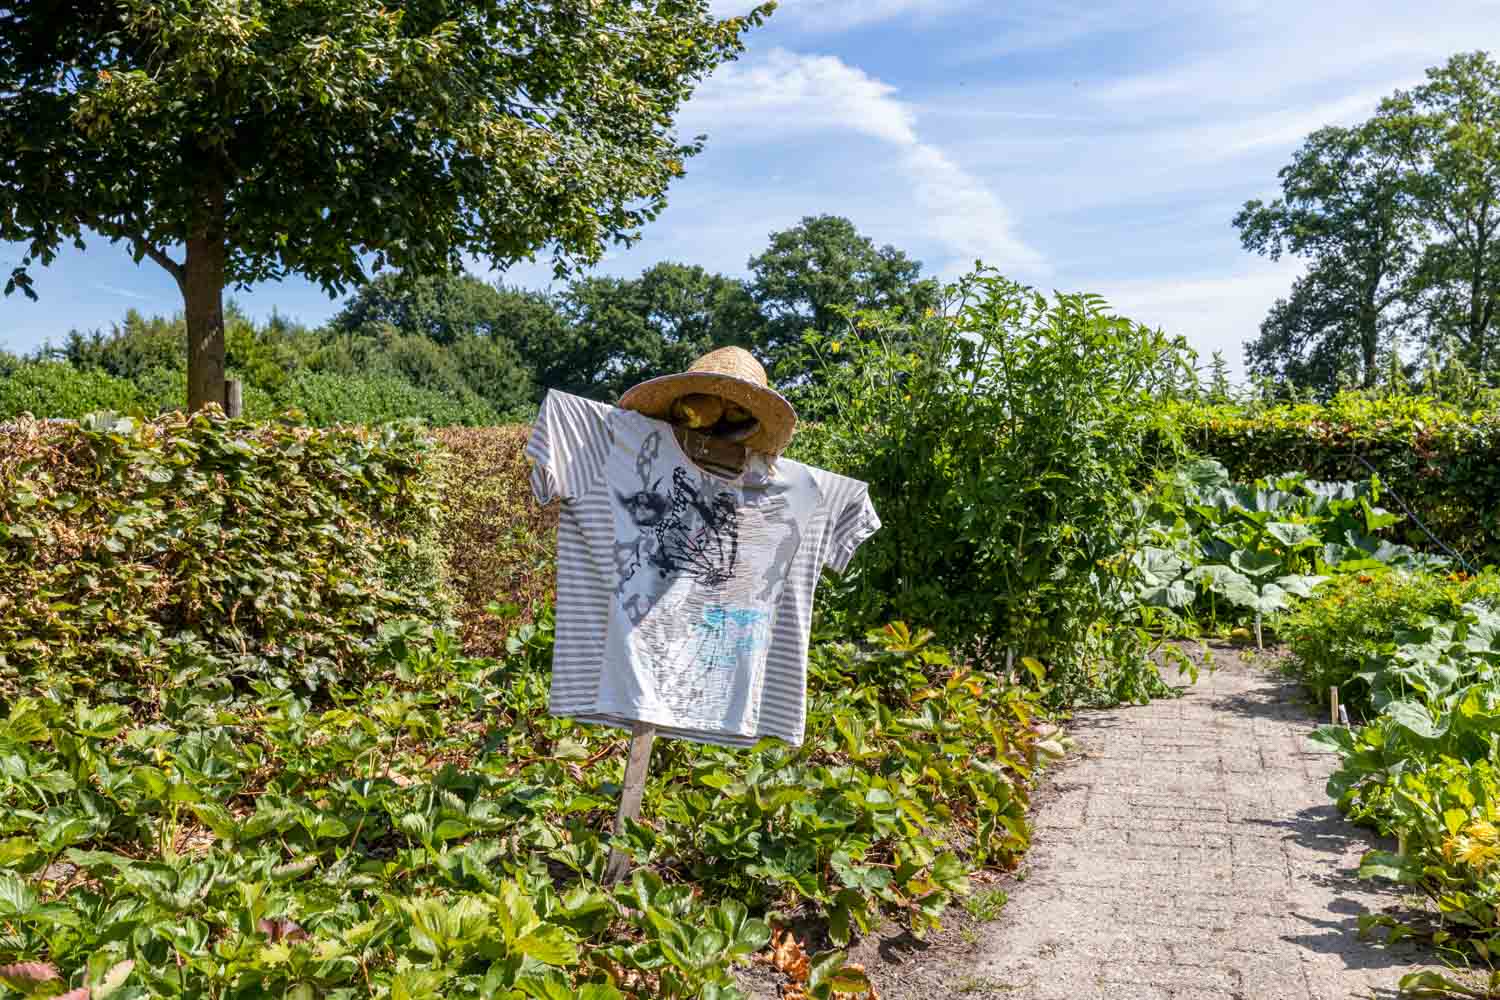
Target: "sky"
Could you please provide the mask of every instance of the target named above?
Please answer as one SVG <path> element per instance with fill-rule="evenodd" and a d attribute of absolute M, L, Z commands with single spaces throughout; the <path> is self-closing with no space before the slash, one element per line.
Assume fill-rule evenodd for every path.
<path fill-rule="evenodd" d="M 1500 0 L 1096 0 L 785 0 L 766 25 L 747 34 L 747 52 L 703 82 L 678 120 L 682 136 L 707 134 L 707 147 L 670 191 L 668 208 L 630 249 L 611 251 L 598 272 L 629 277 L 660 260 L 677 260 L 742 277 L 770 234 L 815 214 L 842 214 L 878 243 L 895 245 L 923 263 L 925 272 L 953 279 L 981 261 L 1038 288 L 1102 293 L 1119 313 L 1185 337 L 1204 359 L 1221 350 L 1236 372 L 1266 310 L 1301 271 L 1295 259 L 1272 262 L 1241 250 L 1231 219 L 1246 200 L 1276 195 L 1277 172 L 1308 133 L 1326 124 L 1350 124 L 1370 115 L 1383 95 L 1422 82 L 1424 71 L 1460 51 L 1500 48 Z M 176 286 L 155 263 L 133 264 L 125 246 L 96 241 L 33 272 L 41 302 L 0 298 L 0 348 L 27 352 L 74 329 L 106 329 L 132 307 L 148 314 L 181 312 Z M 305 281 L 263 284 L 231 296 L 254 318 L 280 314 L 313 325 L 336 313 L 340 303 Z M 552 280 L 546 261 L 480 275 L 542 288 Z M 717 15 L 743 14 L 754 0 L 711 0 Z M 20 248 L 0 243 L 0 275 L 19 262 Z"/>

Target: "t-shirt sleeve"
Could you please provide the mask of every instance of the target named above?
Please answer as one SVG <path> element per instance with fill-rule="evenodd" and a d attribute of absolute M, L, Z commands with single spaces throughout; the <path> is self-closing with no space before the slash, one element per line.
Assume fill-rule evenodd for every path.
<path fill-rule="evenodd" d="M 525 449 L 525 454 L 531 465 L 531 486 L 537 501 L 544 504 L 556 499 L 571 501 L 578 499 L 602 476 L 610 445 L 609 415 L 612 409 L 608 405 L 550 389 L 543 401 Z"/>
<path fill-rule="evenodd" d="M 843 492 L 838 502 L 838 509 L 833 512 L 833 529 L 829 536 L 828 546 L 824 561 L 826 566 L 841 574 L 845 570 L 858 547 L 881 527 L 881 521 L 868 495 L 866 484 L 849 481 L 853 488 Z"/>

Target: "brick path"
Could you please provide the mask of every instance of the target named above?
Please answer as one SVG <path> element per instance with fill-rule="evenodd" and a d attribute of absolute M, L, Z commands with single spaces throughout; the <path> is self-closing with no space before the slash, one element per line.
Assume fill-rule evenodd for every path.
<path fill-rule="evenodd" d="M 1082 754 L 1054 776 L 1059 796 L 1040 808 L 1029 874 L 980 944 L 980 959 L 962 982 L 949 980 L 963 995 L 1031 1000 L 1331 1000 L 1391 996 L 1414 954 L 1404 947 L 1388 950 L 1357 940 L 1357 915 L 1392 905 L 1400 896 L 1354 879 L 1361 853 L 1373 846 L 1366 833 L 1343 822 L 1322 791 L 1333 758 L 1304 740 L 1316 722 L 1292 686 L 1224 649 L 1216 653 L 1218 668 L 1182 699 L 1105 712 L 1081 713 L 1070 728 Z"/>

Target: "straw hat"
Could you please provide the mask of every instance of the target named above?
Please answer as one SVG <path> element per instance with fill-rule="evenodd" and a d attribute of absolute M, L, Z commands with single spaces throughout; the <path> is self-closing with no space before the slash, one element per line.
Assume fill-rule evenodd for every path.
<path fill-rule="evenodd" d="M 703 355 L 685 372 L 657 377 L 635 385 L 620 398 L 619 406 L 658 419 L 669 419 L 673 402 L 684 395 L 704 394 L 722 397 L 743 407 L 759 422 L 759 428 L 742 442 L 750 449 L 772 455 L 779 455 L 792 439 L 797 415 L 788 400 L 770 388 L 764 367 L 747 351 L 738 347 L 724 347 Z"/>

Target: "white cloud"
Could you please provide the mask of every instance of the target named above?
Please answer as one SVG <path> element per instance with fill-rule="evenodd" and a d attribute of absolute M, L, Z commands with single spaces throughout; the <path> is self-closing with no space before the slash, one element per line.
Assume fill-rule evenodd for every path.
<path fill-rule="evenodd" d="M 1222 351 L 1232 373 L 1238 378 L 1244 374 L 1243 345 L 1258 336 L 1259 324 L 1277 298 L 1284 297 L 1304 268 L 1300 262 L 1287 259 L 1277 262 L 1253 258 L 1233 272 L 1157 279 L 1131 279 L 1091 284 L 1107 299 L 1115 312 L 1173 335 L 1182 335 L 1199 354 L 1201 363 L 1206 365 L 1214 351 Z"/>
<path fill-rule="evenodd" d="M 996 266 L 1035 273 L 1045 270 L 1043 256 L 1016 233 L 1012 213 L 982 179 L 968 170 L 947 151 L 920 136 L 915 108 L 896 97 L 897 89 L 834 56 L 800 54 L 777 48 L 759 59 L 727 65 L 703 86 L 688 108 L 683 123 L 684 132 L 708 131 L 711 143 L 754 144 L 811 136 L 830 143 L 838 133 L 856 133 L 892 147 L 896 154 L 892 163 L 906 179 L 906 220 L 912 235 L 922 235 L 940 245 L 951 259 L 965 267 L 978 258 Z M 869 181 L 868 165 L 851 164 L 853 175 Z"/>
<path fill-rule="evenodd" d="M 799 27 L 814 31 L 835 31 L 868 25 L 900 17 L 938 17 L 971 5 L 976 0 L 780 0 L 773 21 L 791 20 Z M 738 16 L 747 13 L 756 6 L 756 0 L 713 0 L 711 11 L 718 17 Z"/>
<path fill-rule="evenodd" d="M 1282 102 L 1287 95 L 1304 96 L 1308 89 L 1347 88 L 1353 80 L 1386 79 L 1393 67 L 1405 71 L 1412 62 L 1429 66 L 1463 49 L 1492 47 L 1500 38 L 1495 29 L 1500 10 L 1498 0 L 1430 0 L 1420 5 L 1397 0 L 1256 0 L 1250 3 L 1216 0 L 1200 5 L 1188 25 L 1189 41 L 1144 71 L 1115 77 L 1091 89 L 1090 96 L 1109 105 L 1168 110 L 1180 103 L 1254 106 Z"/>
<path fill-rule="evenodd" d="M 114 295 L 141 301 L 154 301 L 154 297 L 134 290 L 110 284 L 95 281 L 91 286 L 98 290 Z"/>

